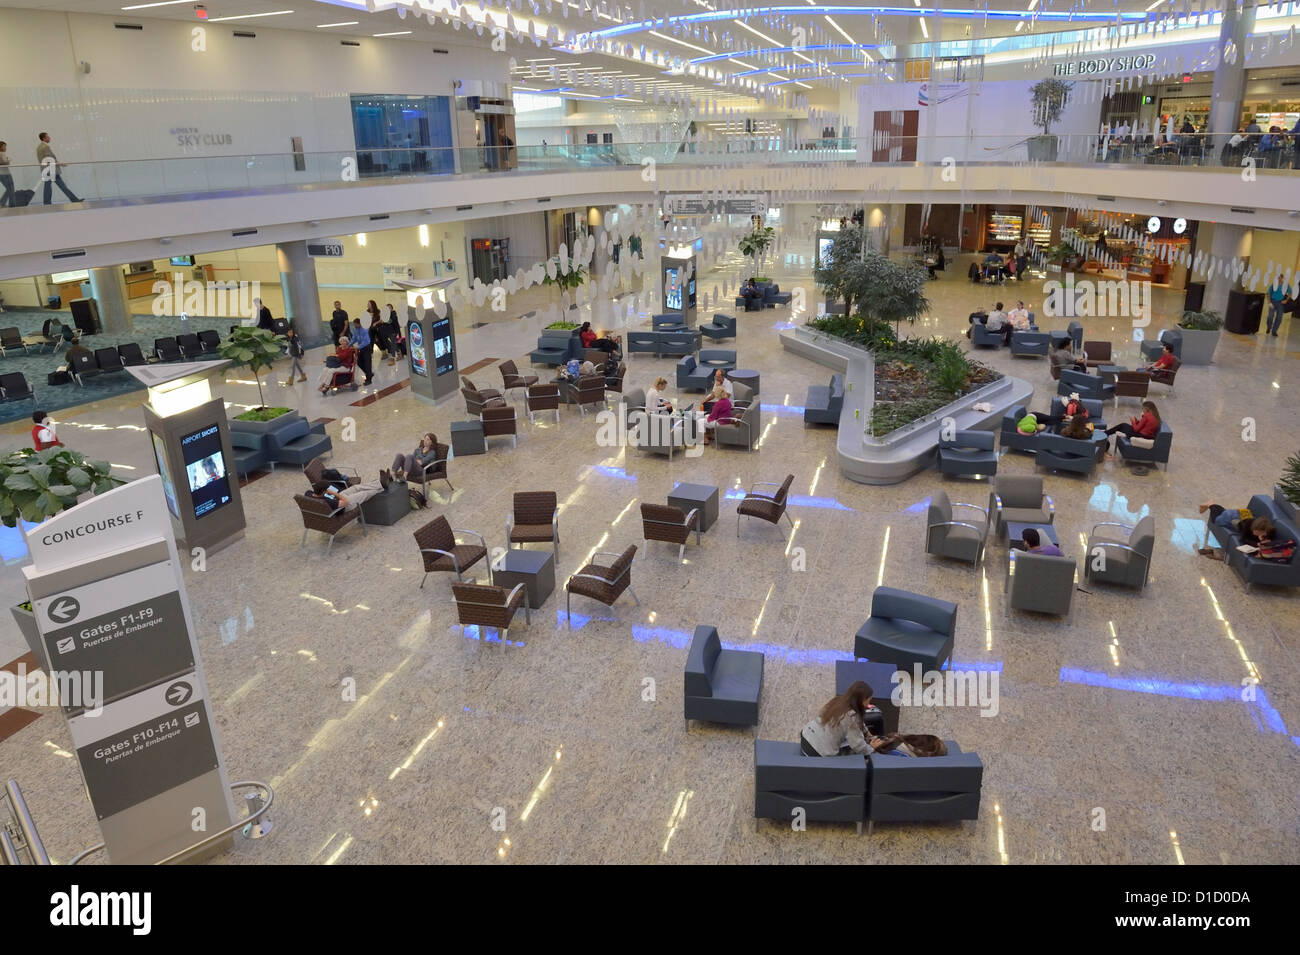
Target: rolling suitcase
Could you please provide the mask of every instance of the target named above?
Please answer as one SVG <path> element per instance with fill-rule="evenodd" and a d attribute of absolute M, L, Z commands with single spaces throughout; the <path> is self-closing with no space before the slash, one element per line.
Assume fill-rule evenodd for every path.
<path fill-rule="evenodd" d="M 34 191 L 29 189 L 24 189 L 20 190 L 16 190 L 13 196 L 13 203 L 14 207 L 24 207 L 29 205 L 34 196 Z"/>

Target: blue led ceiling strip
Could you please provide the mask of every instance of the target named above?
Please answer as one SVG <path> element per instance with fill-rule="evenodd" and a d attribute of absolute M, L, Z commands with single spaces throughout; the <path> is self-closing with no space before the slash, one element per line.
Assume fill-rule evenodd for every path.
<path fill-rule="evenodd" d="M 1022 10 L 947 9 L 907 7 L 813 5 L 809 6 L 790 6 L 754 7 L 747 10 L 706 11 L 618 25 L 590 32 L 586 36 L 609 38 L 656 29 L 666 21 L 673 23 L 701 23 L 771 15 L 797 16 L 819 14 L 832 14 L 836 16 L 918 17 L 938 15 L 949 18 L 1012 20 L 1035 19 L 1040 22 L 1086 22 L 1113 23 L 1117 21 L 1130 23 L 1147 22 L 1148 14 L 1144 12 L 1099 12 L 1038 10 L 1032 15 Z"/>
<path fill-rule="evenodd" d="M 823 50 L 879 49 L 879 44 L 846 44 L 837 44 L 808 45 L 801 47 L 769 47 L 748 49 L 739 52 L 723 53 L 693 58 L 688 61 L 693 64 L 699 64 L 728 59 L 733 59 L 740 56 L 752 56 L 764 53 L 784 53 Z M 769 72 L 764 70 L 754 72 Z M 855 66 L 858 61 L 853 61 Z"/>

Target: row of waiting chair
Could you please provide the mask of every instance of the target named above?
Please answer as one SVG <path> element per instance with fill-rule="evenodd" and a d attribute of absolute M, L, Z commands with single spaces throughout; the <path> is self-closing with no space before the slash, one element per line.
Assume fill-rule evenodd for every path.
<path fill-rule="evenodd" d="M 155 360 L 164 362 L 185 359 L 193 359 L 205 354 L 216 352 L 220 343 L 220 335 L 215 329 L 155 339 L 154 348 Z"/>

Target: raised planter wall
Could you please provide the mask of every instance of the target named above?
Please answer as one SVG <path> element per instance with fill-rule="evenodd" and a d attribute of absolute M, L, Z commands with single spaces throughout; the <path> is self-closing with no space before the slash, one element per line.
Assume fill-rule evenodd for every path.
<path fill-rule="evenodd" d="M 837 435 L 837 458 L 842 473 L 851 480 L 870 485 L 893 485 L 935 465 L 939 435 L 944 418 L 954 418 L 958 430 L 995 430 L 1008 409 L 1027 402 L 1033 394 L 1033 386 L 1021 379 L 1006 376 L 955 401 L 927 416 L 877 439 L 865 433 L 874 401 L 874 357 L 870 351 L 802 327 L 780 335 L 785 349 L 845 374 L 845 397 Z M 990 412 L 975 411 L 972 406 L 985 401 L 993 407 Z"/>

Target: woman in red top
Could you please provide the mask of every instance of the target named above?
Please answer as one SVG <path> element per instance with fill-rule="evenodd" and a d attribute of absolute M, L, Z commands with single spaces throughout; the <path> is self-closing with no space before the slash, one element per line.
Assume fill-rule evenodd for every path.
<path fill-rule="evenodd" d="M 579 336 L 583 348 L 590 349 L 599 349 L 609 355 L 611 360 L 616 361 L 622 358 L 621 345 L 621 338 L 608 336 L 599 339 L 595 331 L 591 329 L 591 325 L 588 321 L 583 323 L 579 330 Z"/>
<path fill-rule="evenodd" d="M 34 426 L 31 431 L 33 446 L 35 450 L 40 451 L 53 447 L 63 447 L 62 442 L 58 440 L 55 431 L 54 424 L 46 412 L 37 410 L 33 415 Z"/>
<path fill-rule="evenodd" d="M 1142 404 L 1143 414 L 1139 417 L 1131 418 L 1130 423 L 1122 423 L 1107 429 L 1105 433 L 1109 436 L 1117 433 L 1121 433 L 1131 438 L 1139 438 L 1152 439 L 1158 434 L 1161 427 L 1161 418 L 1155 403 L 1145 400 Z"/>

